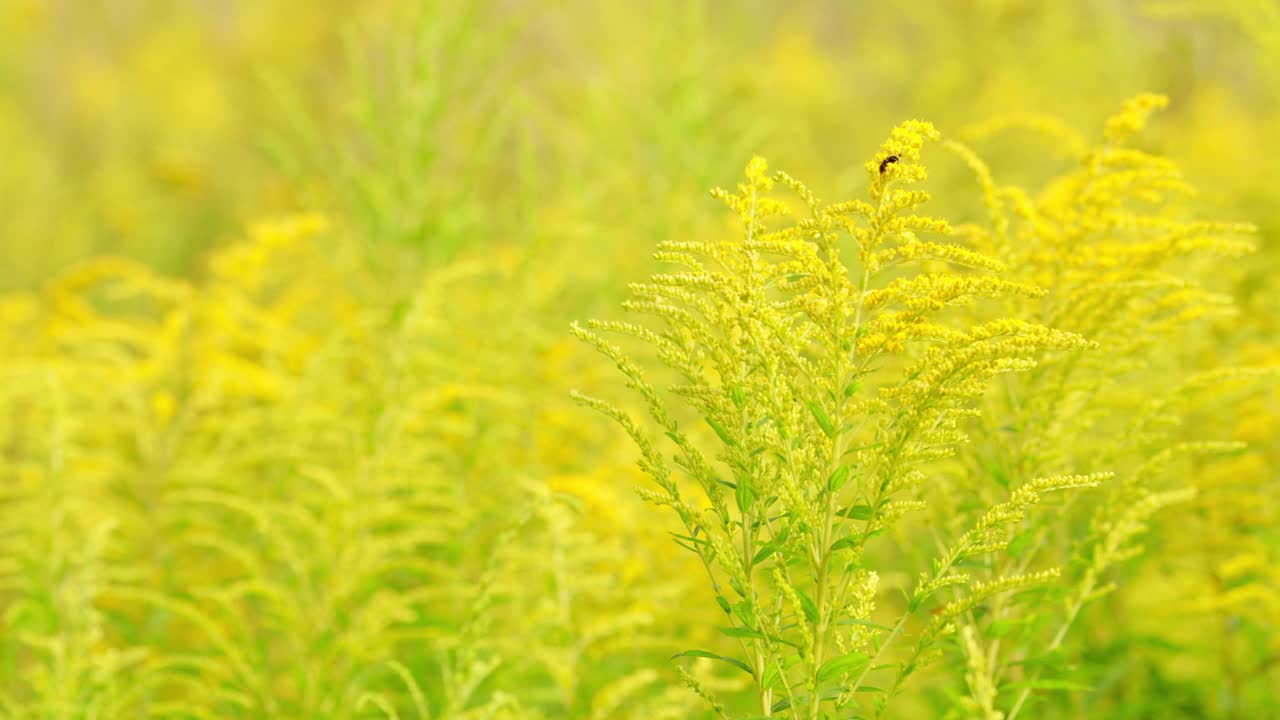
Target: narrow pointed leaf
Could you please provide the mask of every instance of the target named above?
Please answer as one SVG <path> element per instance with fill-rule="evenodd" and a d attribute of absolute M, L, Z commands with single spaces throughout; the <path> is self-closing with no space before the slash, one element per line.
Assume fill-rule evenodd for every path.
<path fill-rule="evenodd" d="M 850 468 L 846 465 L 840 465 L 831 475 L 828 479 L 827 486 L 831 492 L 838 492 L 844 485 L 847 481 L 850 473 Z"/>
<path fill-rule="evenodd" d="M 815 402 L 810 401 L 807 404 L 815 420 L 823 431 L 829 438 L 834 437 L 835 433 L 835 426 L 831 419 L 823 408 Z"/>
<path fill-rule="evenodd" d="M 824 663 L 817 673 L 818 682 L 827 682 L 846 674 L 860 670 L 869 662 L 870 658 L 866 654 L 854 652 L 833 658 Z"/>
<path fill-rule="evenodd" d="M 755 496 L 753 492 L 749 481 L 745 478 L 740 478 L 735 489 L 735 498 L 738 509 L 745 514 L 750 508 Z"/>
<path fill-rule="evenodd" d="M 757 639 L 766 639 L 764 634 L 753 629 L 737 627 L 720 627 L 719 631 L 723 634 L 729 637 Z"/>
<path fill-rule="evenodd" d="M 719 422 L 711 418 L 706 418 L 707 424 L 711 426 L 723 443 L 729 446 L 734 447 L 738 446 L 738 443 Z"/>
<path fill-rule="evenodd" d="M 683 657 L 700 657 L 721 660 L 741 669 L 750 675 L 754 676 L 752 669 L 745 663 L 737 659 L 702 650 L 687 650 L 672 656 L 672 659 Z"/>

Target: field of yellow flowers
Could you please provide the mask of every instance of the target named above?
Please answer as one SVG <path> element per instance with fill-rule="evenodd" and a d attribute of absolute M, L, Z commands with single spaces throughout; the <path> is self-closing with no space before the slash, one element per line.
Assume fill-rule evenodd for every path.
<path fill-rule="evenodd" d="M 1270 0 L 947 0 L 927 3 L 515 0 L 0 0 L 0 719 L 183 718 L 482 720 L 1280 718 L 1280 160 L 1280 6 Z"/>

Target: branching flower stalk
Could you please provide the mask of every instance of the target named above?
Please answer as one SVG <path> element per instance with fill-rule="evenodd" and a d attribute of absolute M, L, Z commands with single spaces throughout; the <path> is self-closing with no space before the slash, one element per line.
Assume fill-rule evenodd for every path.
<path fill-rule="evenodd" d="M 1003 550 L 1011 530 L 1044 492 L 1096 485 L 1099 477 L 1064 476 L 1034 480 L 986 512 L 920 577 L 906 609 L 891 628 L 873 622 L 879 576 L 864 554 L 870 541 L 929 500 L 929 471 L 967 440 L 959 428 L 996 375 L 1032 368 L 1046 351 L 1088 348 L 1089 342 L 1079 336 L 1010 317 L 958 328 L 946 310 L 984 298 L 1040 295 L 1038 287 L 1001 278 L 1003 263 L 958 245 L 918 238 L 917 233 L 946 236 L 949 223 L 913 212 L 930 196 L 911 187 L 926 178 L 919 151 L 939 135 L 930 124 L 912 120 L 896 128 L 867 167 L 868 199 L 824 205 L 807 187 L 785 173 L 770 174 L 763 159 L 753 159 L 737 192 L 713 191 L 739 218 L 743 231 L 737 240 L 663 242 L 656 258 L 683 268 L 634 285 L 625 309 L 657 319 L 657 327 L 624 321 L 593 321 L 572 331 L 612 360 L 642 401 L 651 420 L 675 448 L 670 460 L 625 409 L 584 395 L 579 400 L 618 421 L 640 448 L 640 467 L 658 487 L 640 491 L 643 498 L 674 510 L 685 529 L 674 540 L 701 558 L 727 624 L 721 633 L 740 640 L 746 660 L 693 649 L 684 655 L 719 658 L 752 675 L 763 717 L 783 714 L 812 720 L 853 710 L 859 690 L 879 694 L 878 712 L 890 698 L 864 685 L 916 614 L 944 587 L 961 592 L 924 631 L 894 680 L 894 689 L 907 679 L 959 615 L 997 596 L 1051 580 L 1053 571 L 1036 571 L 969 586 L 969 577 L 954 568 L 959 559 Z M 649 380 L 621 346 L 605 338 L 604 333 L 623 335 L 647 345 L 676 378 L 662 388 Z M 668 397 L 682 398 L 711 430 L 701 435 L 681 425 Z M 799 217 L 774 191 L 784 186 L 804 209 Z"/>

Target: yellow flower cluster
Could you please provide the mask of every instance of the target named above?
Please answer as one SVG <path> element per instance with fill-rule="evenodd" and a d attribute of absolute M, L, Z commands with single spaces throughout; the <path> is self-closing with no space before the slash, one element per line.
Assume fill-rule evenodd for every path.
<path fill-rule="evenodd" d="M 948 572 L 962 558 L 999 552 L 1009 544 L 999 529 L 1018 525 L 1043 492 L 1096 486 L 1106 475 L 1058 476 L 1029 483 L 989 511 L 919 582 L 910 608 L 880 644 L 864 627 L 843 631 L 837 621 L 850 609 L 863 619 L 872 609 L 877 576 L 862 569 L 872 540 L 930 502 L 929 471 L 967 441 L 964 426 L 978 413 L 974 406 L 998 375 L 1035 368 L 1045 352 L 1088 349 L 1093 343 L 1080 336 L 1011 317 L 960 327 L 944 311 L 980 298 L 1041 298 L 1043 289 L 979 272 L 1002 272 L 1007 263 L 962 246 L 917 240 L 914 231 L 950 232 L 946 221 L 909 214 L 929 197 L 907 187 L 926 178 L 920 148 L 939 134 L 929 124 L 913 121 L 897 127 L 869 164 L 868 200 L 824 205 L 806 186 L 785 173 L 769 174 L 763 159 L 752 159 L 736 192 L 713 192 L 741 221 L 741 237 L 726 240 L 661 242 L 656 259 L 685 268 L 634 285 L 626 309 L 656 318 L 658 326 L 596 320 L 573 331 L 614 361 L 676 450 L 673 469 L 630 412 L 587 396 L 581 402 L 617 420 L 641 448 L 641 467 L 660 488 L 641 496 L 674 509 L 684 526 L 681 545 L 700 558 L 732 626 L 725 633 L 743 640 L 744 660 L 732 660 L 752 673 L 761 707 L 792 706 L 800 717 L 819 717 L 819 698 L 837 676 L 848 683 L 834 702 L 851 706 L 872 664 L 861 652 L 871 644 L 882 654 L 915 609 L 944 587 L 960 592 L 968 576 Z M 1050 579 L 1048 570 L 977 583 L 924 636 L 892 682 L 903 683 L 954 617 L 989 599 Z M 674 375 L 663 391 L 621 347 L 602 338 L 601 332 L 621 334 L 648 346 Z M 680 398 L 710 429 L 704 436 L 683 428 L 666 395 Z M 907 353 L 898 381 L 877 367 L 894 353 Z M 773 192 L 782 185 L 807 209 L 799 216 Z M 953 267 L 947 272 L 910 272 L 910 266 L 941 261 Z M 707 506 L 699 510 L 688 493 L 691 487 Z M 856 250 L 859 263 L 850 268 L 845 259 Z"/>

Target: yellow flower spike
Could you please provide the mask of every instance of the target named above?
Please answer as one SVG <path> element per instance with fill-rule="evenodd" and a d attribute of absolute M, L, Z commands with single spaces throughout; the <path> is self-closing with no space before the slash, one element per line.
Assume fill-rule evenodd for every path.
<path fill-rule="evenodd" d="M 1147 121 L 1153 112 L 1167 107 L 1169 100 L 1164 94 L 1142 93 L 1123 102 L 1120 112 L 1108 119 L 1104 126 L 1104 138 L 1109 145 L 1122 145 L 1144 129 Z"/>
<path fill-rule="evenodd" d="M 762 157 L 758 156 L 754 156 L 748 164 L 745 170 L 745 175 L 749 183 L 749 187 L 763 192 L 767 192 L 772 189 L 773 184 L 773 180 L 768 173 L 768 162 Z"/>
<path fill-rule="evenodd" d="M 925 141 L 939 140 L 940 134 L 931 123 L 911 119 L 895 127 L 874 157 L 864 164 L 870 180 L 868 195 L 877 201 L 881 198 L 888 183 L 896 181 L 908 184 L 927 178 L 923 168 L 918 165 L 921 158 L 920 153 Z"/>
<path fill-rule="evenodd" d="M 959 131 L 958 136 L 967 142 L 979 142 L 1007 132 L 1011 130 L 1025 130 L 1041 137 L 1060 156 L 1080 160 L 1088 153 L 1089 143 L 1086 138 L 1068 124 L 1055 117 L 1032 113 L 1007 113 L 994 116 L 987 120 L 966 126 Z"/>

